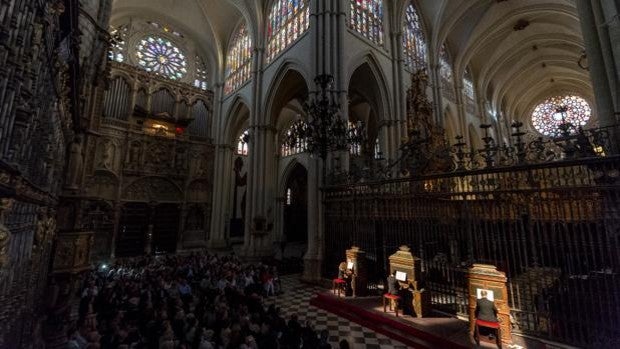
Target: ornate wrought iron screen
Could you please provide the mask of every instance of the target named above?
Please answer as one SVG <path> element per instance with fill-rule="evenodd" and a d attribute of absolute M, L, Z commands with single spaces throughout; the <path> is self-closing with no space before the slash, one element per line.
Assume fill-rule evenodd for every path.
<path fill-rule="evenodd" d="M 386 275 L 388 256 L 405 243 L 421 259 L 426 288 L 431 290 L 434 308 L 459 315 L 467 315 L 466 270 L 473 262 L 494 264 L 507 273 L 513 331 L 579 345 L 606 347 L 616 338 L 620 338 L 620 229 L 620 156 L 601 156 L 595 158 L 564 160 L 556 162 L 462 171 L 404 179 L 394 179 L 329 187 L 325 189 L 326 221 L 326 255 L 324 275 L 331 277 L 343 257 L 333 251 L 343 251 L 354 243 L 366 251 L 374 278 L 370 285 L 376 289 Z"/>

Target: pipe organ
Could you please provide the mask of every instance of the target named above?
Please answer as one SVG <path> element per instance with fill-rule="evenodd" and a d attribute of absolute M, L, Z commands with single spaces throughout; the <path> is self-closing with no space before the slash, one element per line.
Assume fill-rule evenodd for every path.
<path fill-rule="evenodd" d="M 213 93 L 148 73 L 139 68 L 116 62 L 109 62 L 110 75 L 107 84 L 100 92 L 99 108 L 91 117 L 91 128 L 72 154 L 83 157 L 83 161 L 70 161 L 71 164 L 83 164 L 82 168 L 68 171 L 78 174 L 71 187 L 66 187 L 67 197 L 59 205 L 59 227 L 68 230 L 87 229 L 94 232 L 93 261 L 111 258 L 204 247 L 208 239 L 210 221 L 213 163 L 214 154 L 211 136 Z M 154 220 L 159 220 L 154 230 Z"/>

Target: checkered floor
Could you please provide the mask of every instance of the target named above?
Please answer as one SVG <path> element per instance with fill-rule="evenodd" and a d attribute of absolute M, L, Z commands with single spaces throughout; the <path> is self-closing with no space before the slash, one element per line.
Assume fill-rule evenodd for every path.
<path fill-rule="evenodd" d="M 299 281 L 300 275 L 290 275 L 282 277 L 282 286 L 284 293 L 276 297 L 271 297 L 266 303 L 274 302 L 278 308 L 279 307 L 287 319 L 293 314 L 297 314 L 300 322 L 303 325 L 308 320 L 317 331 L 327 329 L 329 333 L 329 340 L 334 348 L 338 348 L 339 341 L 346 338 L 352 349 L 360 349 L 364 348 L 373 349 L 385 348 L 386 349 L 404 349 L 408 347 L 403 344 L 355 323 L 310 305 L 309 301 L 316 292 L 325 290 L 315 286 L 310 286 L 303 284 Z"/>

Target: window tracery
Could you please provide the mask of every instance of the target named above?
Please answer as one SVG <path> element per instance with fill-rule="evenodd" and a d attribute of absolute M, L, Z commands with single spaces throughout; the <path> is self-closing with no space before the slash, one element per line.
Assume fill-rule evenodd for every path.
<path fill-rule="evenodd" d="M 295 122 L 288 128 L 284 134 L 283 141 L 281 145 L 281 157 L 289 156 L 305 152 L 307 149 L 307 138 L 300 139 L 294 137 L 298 134 L 302 133 L 295 130 L 306 128 L 307 126 L 306 122 L 300 119 Z M 294 142 L 289 141 L 294 138 Z"/>
<path fill-rule="evenodd" d="M 350 13 L 349 26 L 361 34 L 368 39 L 379 45 L 383 45 L 383 0 L 350 0 Z"/>
<path fill-rule="evenodd" d="M 268 39 L 267 56 L 267 62 L 272 61 L 276 55 L 289 46 L 301 36 L 309 28 L 309 11 L 308 0 L 275 0 L 269 13 L 267 35 Z"/>
<path fill-rule="evenodd" d="M 128 34 L 128 26 L 122 26 L 117 28 L 111 26 L 110 35 L 111 40 L 110 47 L 108 53 L 108 58 L 111 60 L 122 63 L 126 60 L 126 42 Z"/>
<path fill-rule="evenodd" d="M 224 90 L 225 94 L 230 94 L 238 88 L 250 78 L 251 70 L 250 72 L 252 52 L 251 51 L 252 42 L 251 37 L 244 22 L 238 29 L 229 47 L 227 58 L 225 75 L 226 79 Z"/>
<path fill-rule="evenodd" d="M 440 68 L 440 74 L 441 86 L 444 96 L 449 100 L 454 102 L 456 100 L 455 95 L 455 91 L 453 71 L 451 59 L 445 45 L 441 45 L 439 62 Z"/>
<path fill-rule="evenodd" d="M 238 138 L 236 154 L 239 155 L 247 156 L 248 154 L 249 149 L 248 145 L 249 141 L 249 130 L 245 130 Z"/>
<path fill-rule="evenodd" d="M 196 56 L 195 61 L 196 62 L 195 73 L 194 86 L 203 90 L 207 90 L 208 86 L 207 79 L 208 81 L 208 77 L 206 65 L 205 65 L 203 60 L 198 56 Z"/>
<path fill-rule="evenodd" d="M 421 21 L 416 9 L 412 3 L 410 3 L 405 12 L 405 21 L 403 25 L 403 42 L 405 66 L 409 70 L 413 71 L 427 67 L 427 49 L 425 37 L 422 27 Z"/>
<path fill-rule="evenodd" d="M 152 36 L 148 36 L 140 41 L 138 45 L 136 54 L 138 61 L 138 65 L 148 72 L 152 72 L 166 77 L 173 80 L 177 80 L 183 78 L 187 72 L 187 64 L 185 56 L 178 47 L 168 40 L 160 37 Z"/>
<path fill-rule="evenodd" d="M 468 67 L 465 72 L 463 79 L 463 92 L 465 100 L 466 111 L 471 114 L 475 113 L 475 93 L 474 89 L 473 78 L 471 72 Z"/>
<path fill-rule="evenodd" d="M 565 95 L 552 97 L 539 104 L 534 110 L 531 117 L 534 128 L 543 135 L 551 137 L 557 137 L 561 135 L 561 125 L 571 125 L 571 132 L 574 132 L 576 128 L 585 126 L 591 116 L 592 111 L 588 102 L 584 99 L 576 95 Z"/>

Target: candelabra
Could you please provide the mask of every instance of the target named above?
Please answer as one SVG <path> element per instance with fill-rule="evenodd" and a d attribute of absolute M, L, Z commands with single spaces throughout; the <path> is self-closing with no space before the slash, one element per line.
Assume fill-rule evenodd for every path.
<path fill-rule="evenodd" d="M 317 76 L 314 80 L 319 89 L 302 105 L 308 122 L 294 126 L 284 141 L 293 148 L 302 143 L 306 144 L 307 150 L 311 155 L 316 155 L 324 161 L 330 152 L 339 151 L 348 151 L 351 146 L 357 145 L 361 147 L 364 143 L 366 136 L 365 125 L 359 121 L 355 127 L 349 127 L 346 121 L 339 115 L 340 109 L 336 94 L 333 89 L 333 76 L 326 74 Z"/>

